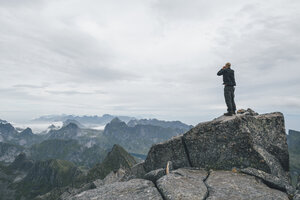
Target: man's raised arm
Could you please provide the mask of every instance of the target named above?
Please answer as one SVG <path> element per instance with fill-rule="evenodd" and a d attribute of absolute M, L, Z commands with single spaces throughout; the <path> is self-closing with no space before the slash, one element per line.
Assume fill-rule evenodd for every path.
<path fill-rule="evenodd" d="M 223 75 L 225 70 L 224 66 L 217 74 L 219 76 Z"/>

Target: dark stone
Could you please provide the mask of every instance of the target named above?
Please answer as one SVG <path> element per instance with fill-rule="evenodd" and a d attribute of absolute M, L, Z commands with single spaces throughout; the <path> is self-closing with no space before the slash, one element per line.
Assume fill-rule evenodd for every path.
<path fill-rule="evenodd" d="M 170 140 L 166 142 L 157 144 L 151 147 L 151 148 L 146 159 L 144 164 L 146 172 L 149 172 L 153 170 L 166 167 L 168 161 L 172 161 L 173 167 L 175 169 L 182 167 L 190 167 L 188 156 L 186 153 L 184 145 L 182 141 L 182 136 L 177 136 L 179 137 L 175 137 Z"/>
<path fill-rule="evenodd" d="M 143 176 L 147 173 L 146 172 L 144 168 L 144 162 L 140 163 L 139 163 L 135 165 L 126 172 L 125 174 L 121 179 L 121 181 L 128 181 L 132 179 L 141 179 L 145 177 Z"/>
<path fill-rule="evenodd" d="M 166 175 L 166 169 L 161 168 L 156 170 L 151 171 L 146 174 L 145 173 L 144 179 L 149 180 L 155 183 L 158 179 L 165 175 Z"/>
<path fill-rule="evenodd" d="M 280 175 L 285 176 L 289 169 L 289 156 L 287 147 L 285 130 L 284 125 L 284 119 L 282 113 L 272 113 L 268 114 L 254 116 L 248 115 L 238 115 L 230 117 L 221 117 L 210 122 L 202 123 L 183 135 L 183 140 L 187 148 L 187 149 L 192 166 L 211 169 L 224 169 L 229 170 L 235 167 L 243 168 L 250 167 L 262 170 L 269 173 L 275 173 L 274 175 L 278 176 Z"/>

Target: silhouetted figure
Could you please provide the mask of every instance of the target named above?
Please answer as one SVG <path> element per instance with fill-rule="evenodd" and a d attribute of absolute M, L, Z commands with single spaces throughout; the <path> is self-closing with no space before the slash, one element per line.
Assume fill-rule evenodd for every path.
<path fill-rule="evenodd" d="M 234 74 L 234 70 L 231 69 L 231 65 L 230 63 L 226 63 L 226 65 L 216 74 L 219 76 L 223 75 L 223 79 L 224 91 L 225 100 L 227 107 L 227 113 L 224 113 L 224 115 L 228 116 L 232 116 L 236 111 L 236 107 L 234 99 L 234 93 L 236 84 Z"/>

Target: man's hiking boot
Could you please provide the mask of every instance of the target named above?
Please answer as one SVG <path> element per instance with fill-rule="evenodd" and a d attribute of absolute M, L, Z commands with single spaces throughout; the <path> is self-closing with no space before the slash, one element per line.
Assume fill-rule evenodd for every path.
<path fill-rule="evenodd" d="M 234 114 L 230 112 L 226 112 L 228 113 L 224 113 L 224 116 L 232 116 Z"/>

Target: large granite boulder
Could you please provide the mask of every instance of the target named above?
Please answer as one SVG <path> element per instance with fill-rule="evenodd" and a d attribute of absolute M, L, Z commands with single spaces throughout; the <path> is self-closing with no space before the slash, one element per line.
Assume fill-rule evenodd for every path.
<path fill-rule="evenodd" d="M 126 200 L 139 200 L 143 199 L 148 200 L 162 200 L 162 198 L 159 192 L 153 183 L 147 180 L 139 179 L 132 179 L 132 180 L 125 182 L 117 182 L 112 184 L 108 184 L 98 188 L 86 191 L 71 197 L 67 198 L 67 200 L 91 200 L 89 199 L 98 200 L 121 200 L 119 199 Z"/>
<path fill-rule="evenodd" d="M 145 168 L 146 172 L 165 167 L 168 161 L 172 161 L 175 169 L 182 167 L 196 167 L 219 170 L 231 170 L 233 167 L 244 168 L 250 167 L 264 171 L 278 177 L 287 179 L 287 173 L 289 169 L 289 158 L 284 123 L 284 116 L 280 113 L 274 113 L 259 115 L 248 113 L 240 114 L 230 117 L 223 116 L 208 122 L 201 123 L 183 135 L 172 139 L 166 142 L 152 146 L 145 161 Z"/>

